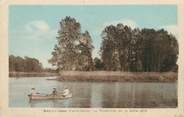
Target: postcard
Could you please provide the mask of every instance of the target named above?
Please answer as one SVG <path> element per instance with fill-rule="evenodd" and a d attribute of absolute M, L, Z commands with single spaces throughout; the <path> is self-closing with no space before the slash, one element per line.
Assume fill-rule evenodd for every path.
<path fill-rule="evenodd" d="M 107 116 L 144 117 L 151 116 L 156 117 L 160 116 L 177 117 L 184 117 L 184 97 L 183 62 L 184 32 L 183 28 L 184 22 L 184 5 L 182 0 L 152 1 L 147 2 L 143 0 L 137 1 L 91 1 L 67 1 L 48 0 L 44 1 L 32 0 L 12 0 L 6 1 L 0 0 L 1 8 L 1 60 L 0 72 L 1 80 L 1 117 L 13 117 L 28 116 L 32 117 L 49 116 L 64 116 L 68 117 L 75 116 Z"/>

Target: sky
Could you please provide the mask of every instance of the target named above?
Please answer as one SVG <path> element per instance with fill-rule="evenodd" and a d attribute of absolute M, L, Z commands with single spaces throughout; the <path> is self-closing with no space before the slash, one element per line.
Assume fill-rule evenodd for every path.
<path fill-rule="evenodd" d="M 104 6 L 98 5 L 87 5 L 72 5 L 68 6 L 56 5 L 13 5 L 9 7 L 9 51 L 9 55 L 13 54 L 13 55 L 22 57 L 27 56 L 36 58 L 42 63 L 44 67 L 53 67 L 47 62 L 51 57 L 51 53 L 56 43 L 57 32 L 59 29 L 59 22 L 67 16 L 70 16 L 76 19 L 81 25 L 82 33 L 86 30 L 89 31 L 93 41 L 94 49 L 92 54 L 93 58 L 95 57 L 99 57 L 99 53 L 101 41 L 101 33 L 103 29 L 107 26 L 112 24 L 115 25 L 118 23 L 122 23 L 131 27 L 132 28 L 152 28 L 159 29 L 163 28 L 177 37 L 177 5 L 116 5 L 112 6 L 108 5 Z"/>

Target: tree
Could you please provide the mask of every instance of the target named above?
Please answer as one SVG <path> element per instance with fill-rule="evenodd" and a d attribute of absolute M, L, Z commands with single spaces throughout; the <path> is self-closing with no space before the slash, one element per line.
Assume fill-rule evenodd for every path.
<path fill-rule="evenodd" d="M 131 37 L 131 28 L 122 24 L 117 24 L 117 26 L 113 26 L 113 25 L 108 26 L 103 30 L 102 34 L 102 38 L 101 53 L 103 62 L 105 66 L 104 66 L 106 70 L 121 70 L 125 71 L 126 69 L 128 72 L 128 60 L 129 44 Z"/>
<path fill-rule="evenodd" d="M 140 31 L 137 27 L 137 29 L 132 30 L 132 32 L 129 44 L 128 43 L 129 47 L 128 52 L 128 56 L 129 70 L 132 71 L 142 71 L 143 67 L 142 69 L 142 63 L 141 59 L 143 51 L 142 46 L 143 48 L 143 42 L 142 37 L 140 33 Z"/>
<path fill-rule="evenodd" d="M 143 29 L 142 32 L 143 41 L 144 45 L 143 56 L 142 60 L 144 69 L 144 71 L 157 71 L 155 72 L 164 71 L 170 71 L 174 68 L 172 67 L 176 67 L 177 58 L 178 54 L 178 44 L 176 39 L 173 35 L 169 34 L 168 33 L 168 32 L 162 29 L 161 29 L 157 31 L 153 29 Z"/>
<path fill-rule="evenodd" d="M 15 57 L 12 55 L 10 55 L 9 58 L 9 71 L 15 71 Z"/>
<path fill-rule="evenodd" d="M 81 33 L 81 28 L 80 23 L 75 20 L 75 19 L 68 16 L 60 22 L 60 29 L 58 32 L 57 43 L 58 41 L 57 46 L 56 44 L 52 53 L 52 58 L 48 61 L 53 64 L 51 65 L 57 66 L 57 67 L 59 71 L 64 70 L 86 70 L 84 71 L 92 70 L 93 68 L 93 66 L 91 54 L 93 48 L 92 43 L 92 41 L 90 35 L 87 31 L 85 33 Z"/>
<path fill-rule="evenodd" d="M 113 63 L 113 53 L 115 46 L 114 40 L 115 28 L 113 25 L 109 25 L 111 26 L 106 27 L 103 31 L 101 35 L 102 35 L 102 41 L 100 50 L 102 59 L 103 61 L 105 70 L 110 70 L 114 69 L 113 66 L 114 66 Z"/>
<path fill-rule="evenodd" d="M 116 26 L 112 25 L 105 27 L 103 31 L 102 32 L 102 36 L 101 51 L 100 49 L 102 62 L 104 63 L 104 68 L 105 70 L 124 71 L 131 71 L 135 72 L 140 71 L 150 72 L 152 71 L 156 72 L 169 71 L 176 71 L 177 67 L 177 64 L 176 64 L 178 56 L 178 44 L 176 38 L 163 29 L 158 30 L 152 29 L 146 29 L 146 28 L 141 30 L 137 28 L 136 29 L 132 29 L 129 27 L 125 25 L 121 24 L 117 24 Z"/>
<path fill-rule="evenodd" d="M 10 55 L 9 58 L 9 71 L 14 72 L 41 72 L 43 69 L 42 64 L 39 62 L 40 61 L 34 58 L 26 57 L 23 58 L 19 56 Z"/>
<path fill-rule="evenodd" d="M 88 31 L 85 31 L 85 33 L 82 33 L 81 36 L 80 40 L 78 41 L 80 41 L 77 47 L 78 48 L 80 52 L 78 58 L 78 63 L 79 61 L 78 66 L 79 68 L 77 69 L 84 71 L 89 71 L 94 69 L 93 63 L 92 54 L 91 55 L 93 48 L 94 48 L 92 44 L 92 40 L 90 35 Z"/>

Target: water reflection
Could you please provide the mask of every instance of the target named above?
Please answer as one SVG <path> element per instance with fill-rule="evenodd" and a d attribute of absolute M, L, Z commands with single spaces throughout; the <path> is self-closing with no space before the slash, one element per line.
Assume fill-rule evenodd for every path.
<path fill-rule="evenodd" d="M 110 82 L 112 83 L 104 82 L 61 82 L 52 80 L 50 81 L 46 80 L 46 78 L 21 78 L 19 79 L 11 78 L 9 84 L 9 106 L 12 107 L 59 107 L 66 108 L 70 107 L 75 108 L 95 108 L 93 107 L 102 108 L 126 108 L 147 107 L 145 108 L 154 107 L 177 107 L 177 83 L 128 83 Z M 47 94 L 51 93 L 54 86 L 58 91 L 62 91 L 64 87 L 68 87 L 73 92 L 73 97 L 69 99 L 63 100 L 51 100 L 35 101 L 31 101 L 30 103 L 27 95 L 32 87 L 34 87 L 40 92 Z"/>

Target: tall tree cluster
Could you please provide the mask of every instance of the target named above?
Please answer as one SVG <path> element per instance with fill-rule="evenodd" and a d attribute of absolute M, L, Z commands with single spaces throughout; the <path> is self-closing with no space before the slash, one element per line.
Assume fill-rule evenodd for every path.
<path fill-rule="evenodd" d="M 176 38 L 163 29 L 158 30 L 150 29 L 142 29 L 142 30 L 137 28 L 133 29 L 125 25 L 121 24 L 117 24 L 116 26 L 112 25 L 105 27 L 105 28 L 102 32 L 102 40 L 100 52 L 101 52 L 101 58 L 104 65 L 104 69 L 106 70 L 121 71 L 140 71 L 148 72 L 152 71 L 157 72 L 176 71 L 177 69 L 177 64 L 176 64 L 178 56 L 178 44 Z"/>
<path fill-rule="evenodd" d="M 88 31 L 82 32 L 80 23 L 73 18 L 68 16 L 61 20 L 60 24 L 60 28 L 58 32 L 57 43 L 54 48 L 52 53 L 52 57 L 49 61 L 50 63 L 58 68 L 58 71 L 65 70 L 65 71 L 69 70 L 69 71 L 73 70 L 78 71 L 102 70 L 121 71 L 125 71 L 142 72 L 140 71 L 149 72 L 156 72 L 177 71 L 177 64 L 176 64 L 178 56 L 178 44 L 176 39 L 173 35 L 162 29 L 158 30 L 152 29 L 141 29 L 137 28 L 133 29 L 127 26 L 120 23 L 116 25 L 110 25 L 105 27 L 101 34 L 102 40 L 100 51 L 101 55 L 101 59 L 95 58 L 93 61 L 92 56 L 92 52 L 93 48 L 92 41 L 91 37 Z"/>
<path fill-rule="evenodd" d="M 39 62 L 40 61 L 34 58 L 26 57 L 23 58 L 19 56 L 10 55 L 9 58 L 9 71 L 12 72 L 38 72 L 42 71 L 43 67 L 42 69 L 42 64 Z"/>
<path fill-rule="evenodd" d="M 93 49 L 92 40 L 90 35 L 88 31 L 82 32 L 81 31 L 81 27 L 80 23 L 75 20 L 74 18 L 68 16 L 61 20 L 60 24 L 60 28 L 58 32 L 57 42 L 52 53 L 52 57 L 49 61 L 51 64 L 57 67 L 59 71 L 62 70 L 71 70 L 88 71 L 93 70 L 93 65 L 92 54 L 91 54 Z"/>

